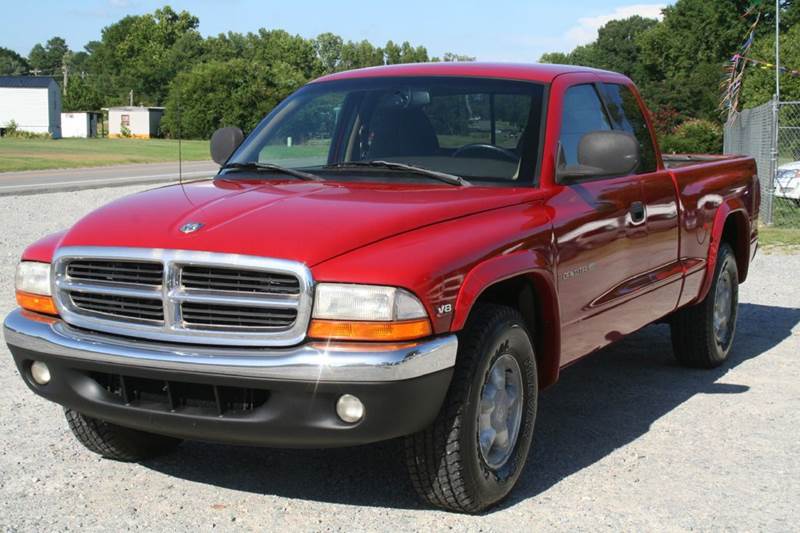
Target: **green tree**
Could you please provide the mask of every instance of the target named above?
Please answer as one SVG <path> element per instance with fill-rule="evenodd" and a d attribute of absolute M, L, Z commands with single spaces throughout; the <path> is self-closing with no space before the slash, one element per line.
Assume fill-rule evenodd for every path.
<path fill-rule="evenodd" d="M 680 112 L 680 118 L 691 117 L 703 118 L 719 122 L 720 118 L 718 108 L 720 97 L 718 88 L 726 65 L 733 54 L 739 49 L 754 18 L 741 16 L 754 4 L 752 0 L 679 0 L 664 9 L 662 22 L 636 17 L 610 22 L 600 29 L 595 42 L 577 48 L 569 53 L 550 53 L 542 56 L 541 62 L 592 66 L 624 73 L 636 82 L 652 110 L 657 114 L 662 112 L 674 118 L 676 109 Z M 769 58 L 768 47 L 774 45 L 774 4 L 763 1 L 761 22 L 758 27 L 755 44 L 751 56 L 762 54 Z M 784 0 L 782 4 L 782 31 L 787 32 L 800 23 L 800 1 Z M 745 94 L 747 102 L 764 100 L 765 89 L 757 89 L 758 84 L 764 85 L 765 77 L 754 76 L 751 71 L 746 78 Z M 788 37 L 787 45 L 790 49 L 794 42 Z M 747 81 L 752 75 L 756 80 Z"/>
<path fill-rule="evenodd" d="M 31 70 L 43 75 L 57 75 L 61 73 L 64 61 L 70 50 L 64 39 L 57 36 L 48 40 L 44 45 L 40 44 L 36 44 L 32 49 L 29 55 L 28 60 Z"/>
<path fill-rule="evenodd" d="M 775 93 L 775 69 L 761 69 L 750 65 L 745 74 L 741 99 L 744 107 L 755 107 L 769 101 Z M 800 70 L 800 22 L 781 35 L 781 64 L 790 69 Z M 784 75 L 781 78 L 781 98 L 785 101 L 800 101 L 800 77 Z M 773 62 L 775 41 L 774 35 L 760 39 L 753 47 L 750 57 Z"/>
<path fill-rule="evenodd" d="M 428 53 L 426 48 L 422 46 L 414 47 L 407 41 L 402 43 L 400 50 L 400 63 L 420 63 L 429 61 Z"/>
<path fill-rule="evenodd" d="M 441 61 L 446 62 L 472 62 L 477 59 L 473 56 L 458 54 L 451 52 L 447 52 L 442 55 Z M 433 58 L 433 61 L 438 61 L 440 58 Z"/>
<path fill-rule="evenodd" d="M 292 66 L 309 78 L 318 74 L 321 69 L 314 40 L 309 40 L 297 35 L 292 35 L 283 30 L 267 30 L 263 28 L 254 33 L 243 34 L 231 32 L 207 39 L 205 45 L 205 61 L 226 61 L 239 58 L 268 65 L 284 63 Z"/>
<path fill-rule="evenodd" d="M 97 89 L 96 85 L 92 83 L 88 77 L 72 76 L 69 81 L 66 93 L 63 99 L 62 107 L 65 112 L 72 111 L 93 111 L 100 110 L 104 103 L 103 95 Z"/>
<path fill-rule="evenodd" d="M 402 56 L 403 52 L 400 46 L 396 44 L 390 39 L 386 44 L 384 48 L 385 62 L 388 65 L 399 64 L 404 62 Z"/>
<path fill-rule="evenodd" d="M 320 74 L 325 74 L 335 72 L 339 65 L 342 55 L 343 40 L 340 36 L 330 33 L 324 33 L 317 36 L 313 43 L 314 48 L 320 68 Z"/>
<path fill-rule="evenodd" d="M 153 105 L 163 103 L 170 83 L 180 69 L 189 68 L 199 57 L 182 55 L 177 57 L 173 50 L 176 46 L 184 46 L 184 50 L 196 50 L 196 47 L 186 45 L 186 40 L 201 40 L 197 31 L 198 19 L 186 11 L 178 13 L 167 6 L 150 14 L 126 17 L 102 30 L 101 42 L 92 43 L 92 51 L 89 63 L 99 90 L 107 95 L 108 104 L 127 103 L 129 90 L 133 90 L 136 103 Z"/>
<path fill-rule="evenodd" d="M 742 15 L 752 3 L 748 0 L 680 0 L 673 5 L 665 8 L 663 21 L 641 36 L 643 68 L 645 78 L 642 88 L 647 99 L 656 107 L 669 106 L 679 110 L 689 116 L 717 120 L 721 119 L 717 109 L 720 97 L 718 89 L 725 64 L 741 45 L 750 23 Z"/>
<path fill-rule="evenodd" d="M 12 50 L 6 48 L 0 47 L 0 75 L 5 76 L 15 76 L 27 74 L 29 67 L 27 60 Z"/>
<path fill-rule="evenodd" d="M 178 115 L 180 115 L 180 133 L 185 138 L 209 138 L 215 129 L 226 126 L 238 126 L 247 131 L 252 130 L 265 115 L 282 100 L 302 85 L 307 80 L 301 71 L 283 62 L 270 65 L 253 63 L 244 59 L 233 59 L 225 62 L 215 61 L 196 65 L 191 71 L 180 73 L 171 84 L 164 117 L 162 121 L 162 131 L 173 138 L 178 134 Z"/>
<path fill-rule="evenodd" d="M 31 68 L 37 68 L 43 74 L 60 74 L 63 65 L 68 65 L 70 76 L 63 104 L 65 110 L 90 110 L 112 105 L 127 104 L 132 90 L 134 104 L 167 105 L 163 129 L 170 134 L 176 133 L 177 103 L 180 98 L 185 116 L 184 135 L 206 137 L 221 124 L 237 124 L 249 130 L 280 100 L 304 83 L 322 74 L 349 69 L 396 63 L 421 62 L 430 60 L 426 48 L 406 42 L 398 45 L 391 41 L 382 49 L 367 41 L 345 43 L 341 37 L 331 33 L 324 33 L 311 40 L 277 29 L 263 29 L 247 34 L 231 32 L 203 38 L 198 31 L 199 20 L 186 10 L 178 12 L 166 6 L 148 14 L 124 17 L 102 29 L 100 40 L 88 42 L 82 51 L 75 53 L 69 51 L 63 39 L 55 37 L 31 50 Z M 28 67 L 24 59 L 0 48 L 0 72 L 21 73 Z M 462 60 L 474 58 L 452 55 Z"/>
<path fill-rule="evenodd" d="M 634 79 L 644 79 L 644 73 L 641 67 L 641 61 L 642 51 L 639 37 L 659 24 L 657 20 L 645 18 L 638 16 L 634 16 L 623 20 L 612 20 L 598 30 L 598 37 L 594 44 L 595 64 L 600 68 L 622 73 Z"/>
<path fill-rule="evenodd" d="M 573 64 L 571 54 L 562 52 L 550 52 L 542 55 L 539 60 L 540 63 L 551 64 L 569 65 Z"/>
<path fill-rule="evenodd" d="M 380 48 L 375 46 L 365 39 L 360 42 L 356 43 L 349 41 L 342 46 L 341 63 L 340 65 L 342 70 L 346 70 L 360 68 L 383 65 L 384 63 L 384 51 Z"/>
<path fill-rule="evenodd" d="M 80 76 L 84 76 L 90 71 L 89 62 L 90 56 L 87 51 L 82 51 L 78 52 L 70 52 L 69 57 L 70 75 L 73 76 L 77 75 Z"/>
<path fill-rule="evenodd" d="M 579 65 L 620 72 L 636 80 L 641 80 L 645 78 L 641 63 L 641 51 L 640 37 L 659 23 L 654 19 L 649 19 L 638 16 L 634 16 L 626 19 L 611 21 L 599 29 L 597 39 L 592 43 L 578 47 L 568 54 L 557 52 L 543 55 L 540 61 L 544 63 Z"/>
<path fill-rule="evenodd" d="M 659 143 L 664 153 L 721 153 L 723 146 L 723 131 L 720 125 L 715 122 L 701 119 L 693 119 L 685 122 L 676 128 L 673 133 L 668 134 L 659 139 Z"/>

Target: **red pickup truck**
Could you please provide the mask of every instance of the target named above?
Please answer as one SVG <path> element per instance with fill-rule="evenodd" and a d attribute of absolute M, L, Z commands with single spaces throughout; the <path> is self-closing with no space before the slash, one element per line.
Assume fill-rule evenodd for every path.
<path fill-rule="evenodd" d="M 435 505 L 462 512 L 478 512 L 498 502 L 511 491 L 529 456 L 540 390 L 556 383 L 563 367 L 657 320 L 670 323 L 676 359 L 687 366 L 709 368 L 724 364 L 734 340 L 738 292 L 756 250 L 759 189 L 754 160 L 742 157 L 660 155 L 645 106 L 632 82 L 620 74 L 576 67 L 466 63 L 393 66 L 333 74 L 308 84 L 275 108 L 246 138 L 234 127 L 215 132 L 210 152 L 222 168 L 213 179 L 155 189 L 123 198 L 86 216 L 68 230 L 39 240 L 24 252 L 15 283 L 20 308 L 8 316 L 3 330 L 21 376 L 35 393 L 64 406 L 68 423 L 82 445 L 108 458 L 133 461 L 171 451 L 183 438 L 280 447 L 330 447 L 362 444 L 402 437 L 410 480 L 422 498 Z"/>

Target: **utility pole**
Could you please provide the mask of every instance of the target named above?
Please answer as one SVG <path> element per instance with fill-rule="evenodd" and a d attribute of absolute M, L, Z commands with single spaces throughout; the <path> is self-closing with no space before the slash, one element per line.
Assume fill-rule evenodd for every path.
<path fill-rule="evenodd" d="M 780 102 L 781 95 L 780 78 L 781 74 L 780 59 L 780 20 L 781 16 L 780 9 L 780 0 L 776 0 L 775 25 L 775 51 L 776 57 L 775 61 L 776 69 L 776 96 L 777 102 Z"/>
<path fill-rule="evenodd" d="M 131 89 L 129 93 L 129 106 L 132 107 L 133 107 L 133 90 Z"/>
<path fill-rule="evenodd" d="M 771 141 L 772 145 L 769 175 L 766 191 L 768 192 L 768 207 L 765 211 L 765 222 L 767 226 L 773 225 L 774 205 L 775 179 L 779 162 L 779 153 L 780 131 L 779 123 L 780 115 L 780 100 L 781 96 L 780 79 L 781 74 L 780 59 L 780 0 L 776 0 L 775 5 L 775 64 L 776 90 L 773 102 L 773 112 L 772 123 L 773 133 Z"/>
<path fill-rule="evenodd" d="M 67 51 L 62 57 L 62 63 L 61 67 L 63 78 L 63 84 L 62 88 L 63 94 L 66 98 L 67 93 L 69 72 L 70 65 L 71 59 L 71 52 Z"/>
<path fill-rule="evenodd" d="M 62 64 L 63 84 L 63 95 L 65 96 L 67 95 L 67 91 L 69 72 L 69 66 L 66 62 Z"/>

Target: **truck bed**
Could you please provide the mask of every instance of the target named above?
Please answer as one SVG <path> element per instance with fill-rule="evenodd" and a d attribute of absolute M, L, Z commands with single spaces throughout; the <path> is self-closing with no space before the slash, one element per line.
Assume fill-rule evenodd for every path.
<path fill-rule="evenodd" d="M 743 157 L 738 155 L 696 154 L 663 154 L 662 157 L 665 167 L 671 169 L 681 168 L 705 163 L 726 161 Z"/>

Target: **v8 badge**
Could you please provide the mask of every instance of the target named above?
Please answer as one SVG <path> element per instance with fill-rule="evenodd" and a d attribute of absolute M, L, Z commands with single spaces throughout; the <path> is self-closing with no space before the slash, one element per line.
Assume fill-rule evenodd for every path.
<path fill-rule="evenodd" d="M 438 306 L 436 309 L 437 316 L 440 317 L 451 313 L 453 308 L 452 304 L 445 304 Z"/>

